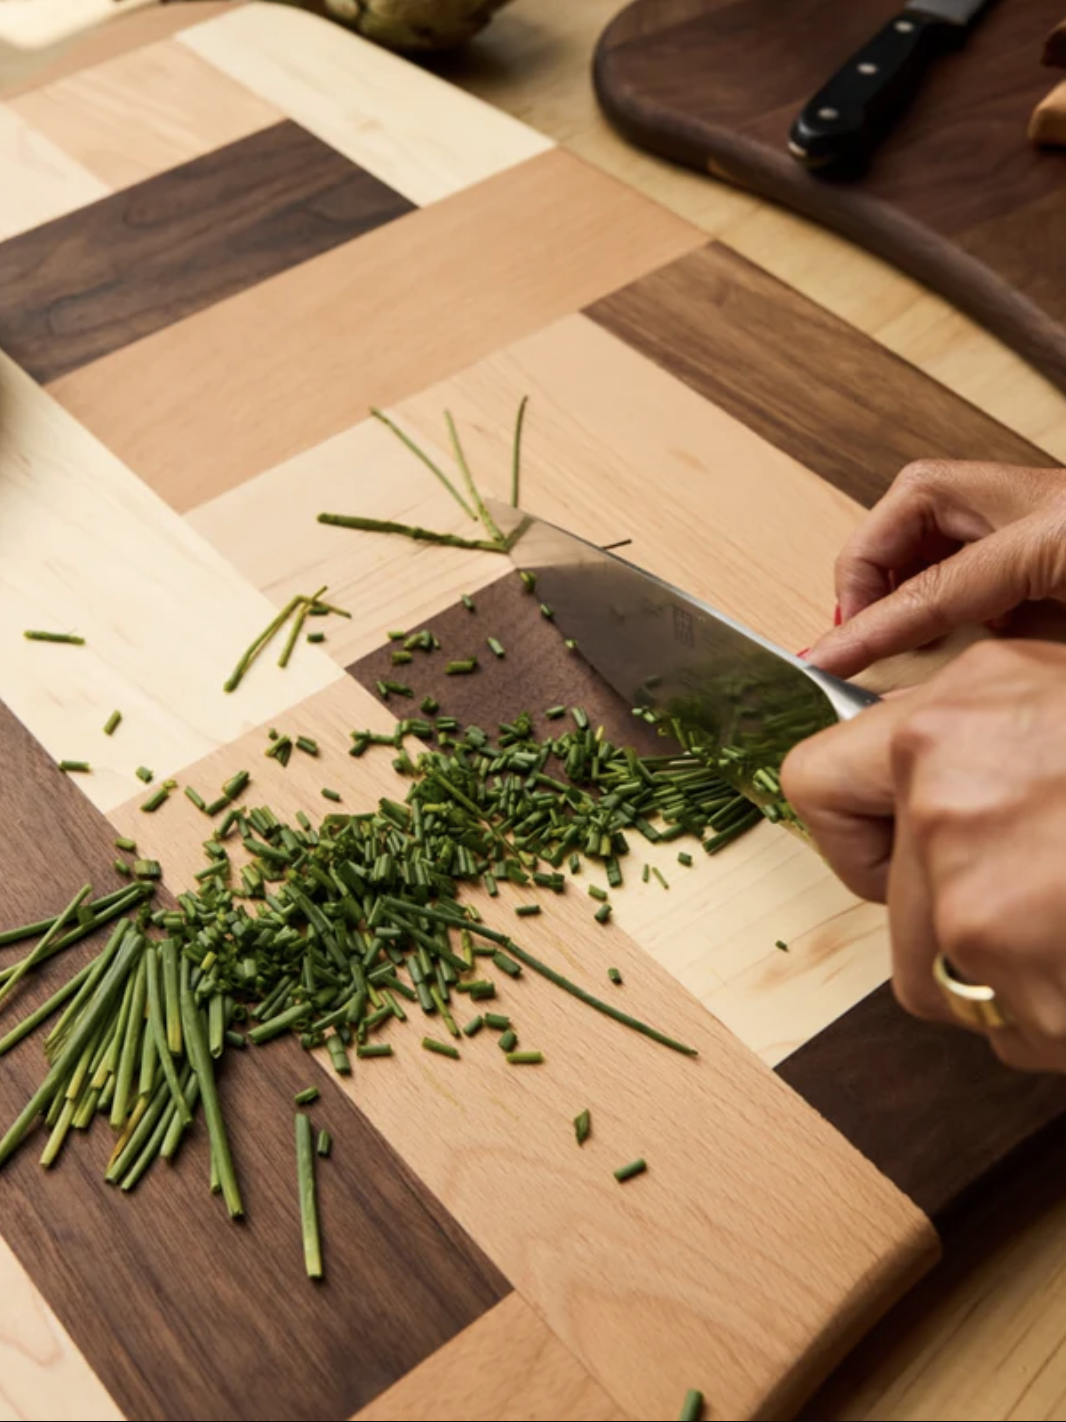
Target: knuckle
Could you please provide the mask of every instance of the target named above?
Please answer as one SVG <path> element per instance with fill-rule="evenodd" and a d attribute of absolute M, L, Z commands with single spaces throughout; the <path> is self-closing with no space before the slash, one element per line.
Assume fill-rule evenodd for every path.
<path fill-rule="evenodd" d="M 904 716 L 893 730 L 889 747 L 893 765 L 898 771 L 909 772 L 920 762 L 939 749 L 952 734 L 955 718 L 950 708 L 940 702 L 930 702 L 916 708 L 908 715 Z"/>
<path fill-rule="evenodd" d="M 941 484 L 950 473 L 953 466 L 951 461 L 936 459 L 920 459 L 909 463 L 901 470 L 896 480 L 896 484 L 919 485 Z"/>
<path fill-rule="evenodd" d="M 943 1020 L 943 1010 L 939 998 L 927 989 L 921 989 L 907 977 L 896 974 L 892 980 L 892 990 L 896 1001 L 902 1009 L 915 1018 L 926 1021 Z"/>

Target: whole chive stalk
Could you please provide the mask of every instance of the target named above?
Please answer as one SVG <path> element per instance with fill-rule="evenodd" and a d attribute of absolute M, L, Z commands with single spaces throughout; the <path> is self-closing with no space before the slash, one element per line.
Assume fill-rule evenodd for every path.
<path fill-rule="evenodd" d="M 91 773 L 92 768 L 90 763 L 86 761 L 72 760 L 65 759 L 58 762 L 58 767 L 61 772 L 68 773 Z"/>
<path fill-rule="evenodd" d="M 62 930 L 77 914 L 78 909 L 91 892 L 91 885 L 87 883 L 78 891 L 70 902 L 53 921 L 34 949 L 16 965 L 13 973 L 0 987 L 0 1006 L 26 974 L 44 960 L 51 945 L 60 934 Z"/>
<path fill-rule="evenodd" d="M 319 1133 L 316 1145 L 316 1153 L 321 1158 L 328 1158 L 331 1154 L 333 1142 L 333 1138 L 328 1130 L 322 1129 Z"/>
<path fill-rule="evenodd" d="M 456 535 L 438 532 L 413 525 L 352 515 L 344 515 L 332 513 L 319 513 L 317 521 L 326 525 L 371 532 L 404 536 L 416 541 L 463 549 L 507 554 L 507 546 L 485 539 L 467 539 Z"/>
<path fill-rule="evenodd" d="M 494 637 L 488 637 L 487 644 L 495 656 L 500 659 L 504 658 L 505 651 L 501 643 Z"/>
<path fill-rule="evenodd" d="M 445 410 L 445 420 L 456 461 L 463 476 L 469 494 L 484 528 L 492 541 L 499 546 L 507 548 L 507 541 L 494 521 L 475 483 L 451 413 Z"/>
<path fill-rule="evenodd" d="M 314 1086 L 310 1086 L 295 1094 L 294 1099 L 294 1104 L 298 1106 L 304 1106 L 309 1105 L 318 1100 L 320 1094 L 318 1088 Z"/>
<path fill-rule="evenodd" d="M 426 1051 L 458 1060 L 461 1056 L 457 1047 L 427 1036 L 422 1039 L 422 1046 Z"/>
<path fill-rule="evenodd" d="M 516 509 L 519 505 L 520 474 L 521 468 L 521 450 L 524 419 L 529 396 L 523 396 L 518 407 L 516 418 L 512 449 L 511 505 Z"/>
<path fill-rule="evenodd" d="M 217 1166 L 222 1186 L 222 1192 L 230 1216 L 235 1219 L 243 1217 L 244 1210 L 216 1087 L 213 1062 L 204 1037 L 200 1016 L 187 975 L 183 973 L 180 994 L 184 1038 L 189 1061 L 198 1080 L 210 1140 L 212 1156 Z"/>
<path fill-rule="evenodd" d="M 699 1422 L 704 1415 L 704 1395 L 700 1390 L 690 1389 L 687 1393 L 679 1417 L 679 1422 Z"/>
<path fill-rule="evenodd" d="M 305 622 L 310 608 L 325 589 L 324 585 L 310 599 L 302 598 L 295 612 L 288 635 L 278 659 L 279 668 L 285 668 L 288 664 Z"/>
<path fill-rule="evenodd" d="M 60 633 L 36 629 L 29 629 L 24 631 L 23 635 L 26 640 L 68 645 L 75 645 L 80 646 L 85 645 L 85 639 L 78 635 L 70 633 Z"/>
<path fill-rule="evenodd" d="M 584 1146 L 591 1134 L 591 1115 L 589 1109 L 584 1109 L 574 1119 L 574 1126 L 576 1139 L 579 1146 Z"/>
<path fill-rule="evenodd" d="M 434 475 L 438 479 L 464 511 L 473 521 L 479 516 L 444 472 L 416 442 L 378 408 L 371 408 L 371 414 L 391 431 Z"/>
<path fill-rule="evenodd" d="M 544 1053 L 538 1050 L 520 1050 L 507 1052 L 506 1061 L 512 1065 L 536 1065 L 541 1064 L 545 1061 Z"/>
<path fill-rule="evenodd" d="M 315 1176 L 314 1145 L 310 1117 L 300 1111 L 295 1118 L 295 1127 L 298 1188 L 305 1266 L 308 1277 L 319 1281 L 323 1276 L 323 1268 Z"/>
<path fill-rule="evenodd" d="M 112 736 L 120 724 L 122 719 L 122 713 L 118 710 L 114 710 L 110 715 L 104 725 L 103 730 L 105 735 Z"/>
<path fill-rule="evenodd" d="M 640 1158 L 618 1168 L 614 1172 L 614 1177 L 620 1183 L 624 1183 L 646 1172 L 648 1167 L 644 1158 Z"/>
<path fill-rule="evenodd" d="M 160 956 L 154 947 L 149 947 L 146 952 L 147 988 L 149 1026 L 154 1036 L 156 1053 L 162 1067 L 164 1078 L 169 1089 L 176 1109 L 186 1125 L 191 1124 L 192 1116 L 189 1112 L 167 1040 L 167 1034 L 160 981 Z"/>

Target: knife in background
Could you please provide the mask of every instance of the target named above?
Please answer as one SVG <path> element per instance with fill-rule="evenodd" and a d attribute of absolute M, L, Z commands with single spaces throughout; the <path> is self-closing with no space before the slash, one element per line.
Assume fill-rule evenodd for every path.
<path fill-rule="evenodd" d="M 805 106 L 791 128 L 788 147 L 793 157 L 810 168 L 845 166 L 860 168 L 912 98 L 929 62 L 947 49 L 962 44 L 970 27 L 993 0 L 909 0 L 903 11 L 880 30 Z"/>
<path fill-rule="evenodd" d="M 752 778 L 756 769 L 776 770 L 793 744 L 879 700 L 876 695 L 818 670 L 706 604 L 632 564 L 545 521 L 491 499 L 488 503 L 494 520 L 511 541 L 511 557 L 517 567 L 536 573 L 538 597 L 551 606 L 562 636 L 575 639 L 583 656 L 631 707 L 643 706 L 676 720 L 702 749 L 717 754 L 728 747 L 735 757 L 721 774 L 758 805 L 774 799 Z"/>

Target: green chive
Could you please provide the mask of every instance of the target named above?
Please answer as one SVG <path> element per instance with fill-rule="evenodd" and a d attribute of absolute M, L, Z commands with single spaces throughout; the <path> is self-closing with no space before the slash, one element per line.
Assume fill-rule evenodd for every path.
<path fill-rule="evenodd" d="M 161 878 L 162 872 L 160 863 L 155 860 L 143 858 L 137 858 L 132 867 L 134 876 L 144 879 L 157 880 Z"/>
<path fill-rule="evenodd" d="M 652 872 L 662 885 L 664 889 L 669 890 L 669 884 L 658 868 L 653 866 Z"/>
<path fill-rule="evenodd" d="M 497 1044 L 501 1051 L 508 1053 L 514 1050 L 518 1042 L 518 1038 L 517 1033 L 511 1028 L 504 1032 L 498 1040 Z"/>
<path fill-rule="evenodd" d="M 473 673 L 478 667 L 478 662 L 476 657 L 454 660 L 448 663 L 445 668 L 445 675 L 461 675 Z"/>
<path fill-rule="evenodd" d="M 207 807 L 204 799 L 192 786 L 186 785 L 183 789 L 186 796 L 199 810 L 205 811 Z"/>
<path fill-rule="evenodd" d="M 326 641 L 326 633 L 316 631 L 311 633 L 307 634 L 306 641 L 310 644 L 320 644 Z"/>
<path fill-rule="evenodd" d="M 23 636 L 27 640 L 79 646 L 85 645 L 85 639 L 75 634 L 53 632 L 33 629 L 24 631 Z"/>
<path fill-rule="evenodd" d="M 700 1390 L 690 1389 L 686 1395 L 682 1409 L 679 1415 L 679 1422 L 697 1422 L 704 1416 L 704 1395 Z"/>
<path fill-rule="evenodd" d="M 533 593 L 536 586 L 536 576 L 532 571 L 526 570 L 519 570 L 518 575 L 523 584 L 524 590 L 528 593 Z"/>
<path fill-rule="evenodd" d="M 103 728 L 104 734 L 112 736 L 122 720 L 122 713 L 118 710 L 114 710 L 107 719 Z"/>
<path fill-rule="evenodd" d="M 624 1183 L 646 1172 L 647 1168 L 646 1162 L 642 1157 L 614 1170 L 614 1177 L 620 1183 Z"/>
<path fill-rule="evenodd" d="M 342 797 L 339 792 L 331 788 L 326 787 L 321 789 L 321 795 L 328 800 L 339 803 Z"/>
<path fill-rule="evenodd" d="M 530 917 L 539 915 L 542 911 L 541 905 L 536 903 L 517 905 L 515 911 L 516 915 L 520 917 Z"/>
<path fill-rule="evenodd" d="M 501 659 L 505 656 L 505 652 L 501 643 L 495 637 L 488 637 L 487 644 L 496 657 Z"/>
<path fill-rule="evenodd" d="M 364 1059 L 369 1058 L 390 1057 L 394 1054 L 392 1044 L 382 1043 L 373 1044 L 362 1044 L 357 1047 L 357 1057 Z"/>
<path fill-rule="evenodd" d="M 310 1117 L 300 1111 L 295 1118 L 298 1190 L 301 1219 L 305 1266 L 308 1277 L 319 1281 L 323 1276 L 323 1270 L 315 1175 L 314 1147 Z"/>
<path fill-rule="evenodd" d="M 591 1114 L 586 1108 L 574 1118 L 575 1137 L 579 1146 L 583 1146 L 589 1138 L 591 1133 Z"/>
<path fill-rule="evenodd" d="M 611 982 L 616 985 L 621 985 L 623 981 L 620 970 L 616 967 L 609 967 L 607 973 L 608 977 Z"/>
<path fill-rule="evenodd" d="M 789 952 L 789 945 L 784 941 L 779 939 L 775 943 L 775 948 L 784 952 Z"/>
<path fill-rule="evenodd" d="M 137 768 L 135 772 L 138 778 L 142 780 L 146 784 L 151 782 L 154 778 L 154 774 L 152 770 L 142 765 Z"/>
<path fill-rule="evenodd" d="M 679 863 L 684 867 L 692 867 L 693 863 L 692 855 L 686 852 L 680 852 L 677 857 Z"/>
<path fill-rule="evenodd" d="M 484 1017 L 484 1021 L 486 1026 L 492 1029 L 502 1031 L 507 1031 L 511 1025 L 510 1017 L 502 1014 L 486 1013 Z"/>
<path fill-rule="evenodd" d="M 554 618 L 554 610 L 547 604 L 542 602 L 539 606 L 539 609 L 543 617 L 550 620 Z"/>
<path fill-rule="evenodd" d="M 409 664 L 413 662 L 413 655 L 410 651 L 404 650 L 396 650 L 391 653 L 391 661 L 392 665 L 397 666 Z"/>
<path fill-rule="evenodd" d="M 556 705 L 547 709 L 544 713 L 545 717 L 549 719 L 558 719 L 565 715 L 566 711 L 566 707 L 562 705 Z"/>
<path fill-rule="evenodd" d="M 310 755 L 315 756 L 319 755 L 319 746 L 315 740 L 306 736 L 301 735 L 296 738 L 295 743 L 296 747 L 302 751 Z"/>
<path fill-rule="evenodd" d="M 611 918 L 613 906 L 609 903 L 602 903 L 594 915 L 595 921 L 604 926 Z"/>
<path fill-rule="evenodd" d="M 512 449 L 512 464 L 511 505 L 516 509 L 519 505 L 519 496 L 522 436 L 525 413 L 528 402 L 528 396 L 523 396 L 519 404 L 516 418 Z"/>
<path fill-rule="evenodd" d="M 422 1039 L 422 1047 L 427 1051 L 455 1059 L 460 1059 L 460 1051 L 452 1045 L 427 1036 Z"/>
<path fill-rule="evenodd" d="M 319 1098 L 319 1089 L 313 1085 L 297 1093 L 294 1097 L 294 1104 L 298 1106 L 303 1106 L 310 1105 Z"/>
<path fill-rule="evenodd" d="M 121 836 L 114 841 L 115 848 L 128 852 L 135 853 L 137 848 L 136 843 L 132 838 Z"/>
<path fill-rule="evenodd" d="M 476 612 L 476 607 L 472 597 L 468 594 L 463 594 L 461 600 L 464 607 L 471 613 Z"/>
<path fill-rule="evenodd" d="M 485 1018 L 479 1015 L 466 1024 L 462 1030 L 464 1035 L 468 1037 L 472 1037 L 482 1030 L 485 1024 Z"/>
<path fill-rule="evenodd" d="M 507 1062 L 512 1065 L 532 1065 L 544 1063 L 545 1058 L 543 1052 L 536 1050 L 509 1051 L 506 1056 Z"/>
<path fill-rule="evenodd" d="M 328 1130 L 322 1129 L 319 1133 L 316 1146 L 316 1153 L 321 1158 L 328 1158 L 331 1154 L 333 1142 L 333 1138 Z"/>
<path fill-rule="evenodd" d="M 476 511 L 466 501 L 445 473 L 439 467 L 413 440 L 379 409 L 371 408 L 371 414 L 389 429 L 434 474 L 464 511 L 474 521 L 477 517 Z"/>
<path fill-rule="evenodd" d="M 492 961 L 496 967 L 511 977 L 516 977 L 520 975 L 522 970 L 519 963 L 502 951 L 498 951 L 493 954 Z M 515 945 L 508 941 L 508 948 L 513 950 Z"/>
<path fill-rule="evenodd" d="M 565 649 L 571 652 L 576 651 L 578 646 L 576 639 L 569 638 L 564 641 Z"/>
<path fill-rule="evenodd" d="M 58 764 L 59 770 L 66 773 L 91 773 L 91 766 L 89 762 L 72 760 L 61 760 Z"/>

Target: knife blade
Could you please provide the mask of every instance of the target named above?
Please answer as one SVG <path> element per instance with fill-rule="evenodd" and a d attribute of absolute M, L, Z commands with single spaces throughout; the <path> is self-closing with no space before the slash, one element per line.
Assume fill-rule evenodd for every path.
<path fill-rule="evenodd" d="M 912 98 L 931 59 L 964 41 L 967 32 L 993 0 L 910 0 L 903 10 L 847 61 L 804 107 L 791 128 L 788 147 L 793 157 L 810 168 L 861 167 Z"/>
<path fill-rule="evenodd" d="M 536 573 L 538 595 L 550 607 L 562 635 L 576 640 L 580 653 L 631 707 L 645 707 L 671 720 L 699 752 L 727 758 L 721 765 L 722 776 L 760 805 L 776 799 L 754 777 L 759 769 L 776 772 L 789 749 L 801 739 L 850 716 L 879 699 L 875 694 L 819 671 L 728 616 L 652 574 L 544 520 L 490 498 L 489 511 L 510 543 L 510 556 L 516 567 Z"/>

